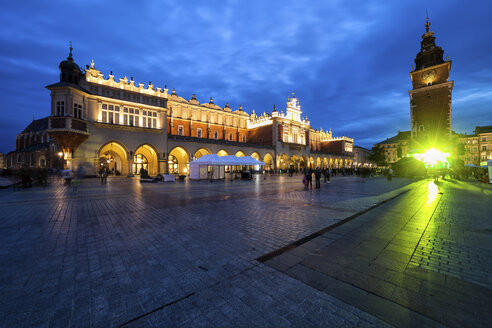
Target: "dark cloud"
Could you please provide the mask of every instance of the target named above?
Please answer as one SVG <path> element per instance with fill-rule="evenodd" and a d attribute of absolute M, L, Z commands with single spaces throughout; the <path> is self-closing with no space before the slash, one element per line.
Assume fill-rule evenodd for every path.
<path fill-rule="evenodd" d="M 425 20 L 425 9 L 429 12 L 437 42 L 453 60 L 451 78 L 455 81 L 453 95 L 453 128 L 459 132 L 471 132 L 476 125 L 492 124 L 491 100 L 492 72 L 490 60 L 492 32 L 488 1 L 478 1 L 471 4 L 458 1 L 394 1 L 383 4 L 379 1 L 313 1 L 308 4 L 297 1 L 274 2 L 253 0 L 246 3 L 234 1 L 207 2 L 135 1 L 110 2 L 92 1 L 8 2 L 0 13 L 4 28 L 0 30 L 1 53 L 0 58 L 1 122 L 9 122 L 1 125 L 0 151 L 7 152 L 15 148 L 15 136 L 32 120 L 49 114 L 49 92 L 43 87 L 58 80 L 58 63 L 67 56 L 69 40 L 73 42 L 75 59 L 82 68 L 94 58 L 97 67 L 106 75 L 112 70 L 117 78 L 133 76 L 136 81 L 174 88 L 187 100 L 195 93 L 200 102 L 208 102 L 210 97 L 222 107 L 227 101 L 233 109 L 243 106 L 246 111 L 270 112 L 274 102 L 281 111 L 292 91 L 299 97 L 304 114 L 308 116 L 314 128 L 332 129 L 334 134 L 355 137 L 355 143 L 367 147 L 410 127 L 408 91 L 411 87 L 409 72 L 420 46 Z"/>

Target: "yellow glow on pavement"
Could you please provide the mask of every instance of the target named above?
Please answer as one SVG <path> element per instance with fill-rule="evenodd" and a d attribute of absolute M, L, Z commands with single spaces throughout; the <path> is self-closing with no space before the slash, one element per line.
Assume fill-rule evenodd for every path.
<path fill-rule="evenodd" d="M 427 200 L 426 204 L 429 204 L 433 202 L 436 198 L 439 192 L 439 188 L 438 187 L 435 183 L 434 181 L 429 181 L 427 184 L 427 192 L 428 190 Z"/>

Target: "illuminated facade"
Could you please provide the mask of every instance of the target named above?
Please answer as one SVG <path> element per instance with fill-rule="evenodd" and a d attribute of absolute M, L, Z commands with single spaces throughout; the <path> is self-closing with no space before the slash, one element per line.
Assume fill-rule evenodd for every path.
<path fill-rule="evenodd" d="M 150 82 L 146 86 L 126 77 L 117 80 L 111 72 L 107 78 L 95 66 L 93 62 L 83 70 L 74 62 L 71 49 L 68 58 L 60 63 L 60 82 L 47 86 L 51 93 L 51 115 L 45 119 L 46 127 L 42 132 L 60 147 L 64 166 L 73 169 L 83 167 L 88 174 L 96 174 L 103 166 L 116 175 L 130 176 L 138 174 L 143 167 L 152 175 L 171 173 L 188 174 L 188 162 L 207 154 L 252 156 L 265 162 L 267 170 L 275 171 L 291 169 L 298 170 L 307 167 L 344 167 L 353 165 L 353 139 L 346 137 L 333 138 L 332 132 L 313 130 L 307 117 L 303 118 L 299 101 L 294 94 L 288 100 L 285 111 L 278 112 L 275 108 L 271 113 L 256 114 L 254 109 L 250 115 L 241 108 L 233 111 L 227 103 L 223 108 L 215 104 L 212 98 L 208 103 L 200 103 L 194 95 L 188 100 L 180 97 L 174 89 L 169 94 L 167 88 L 156 87 Z M 39 166 L 30 162 L 21 164 L 25 166 Z"/>

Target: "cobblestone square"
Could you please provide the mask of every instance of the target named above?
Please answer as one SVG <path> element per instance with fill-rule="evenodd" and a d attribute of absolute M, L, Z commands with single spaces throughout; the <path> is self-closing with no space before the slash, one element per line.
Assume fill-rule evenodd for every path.
<path fill-rule="evenodd" d="M 2 327 L 100 327 L 113 326 L 136 327 L 169 326 L 376 326 L 399 325 L 376 312 L 340 296 L 329 288 L 334 286 L 325 272 L 328 267 L 336 279 L 359 281 L 361 291 L 376 293 L 383 289 L 386 299 L 398 298 L 399 285 L 394 283 L 397 272 L 384 269 L 386 278 L 370 280 L 360 273 L 373 259 L 367 257 L 367 252 L 379 255 L 375 263 L 382 268 L 390 268 L 401 262 L 402 270 L 419 269 L 420 258 L 428 250 L 434 252 L 424 270 L 439 273 L 439 263 L 447 269 L 454 280 L 467 284 L 480 283 L 480 287 L 490 291 L 490 248 L 476 248 L 477 238 L 471 232 L 461 233 L 465 246 L 451 247 L 422 224 L 407 225 L 413 235 L 393 239 L 395 248 L 378 253 L 382 240 L 401 228 L 401 224 L 371 226 L 369 231 L 354 231 L 354 225 L 367 224 L 397 213 L 398 209 L 381 209 L 412 195 L 422 195 L 404 204 L 417 209 L 419 200 L 427 200 L 426 181 L 374 178 L 365 182 L 355 177 L 337 177 L 317 191 L 303 191 L 300 177 L 274 177 L 250 181 L 200 182 L 141 184 L 138 180 L 123 178 L 110 179 L 105 187 L 96 180 L 86 180 L 76 191 L 55 181 L 47 188 L 35 188 L 18 191 L 2 190 L 0 194 L 0 232 L 2 269 L 0 275 Z M 424 233 L 415 250 L 403 257 L 396 251 Z M 458 250 L 467 259 L 462 262 L 443 262 L 442 257 L 453 255 Z M 363 236 L 373 235 L 357 253 L 353 253 Z M 454 202 L 450 199 L 439 208 L 450 213 Z M 478 271 L 459 275 L 459 268 L 472 266 Z M 319 261 L 320 255 L 342 252 L 329 260 Z M 256 259 L 276 252 L 281 254 L 264 262 Z M 436 210 L 439 220 L 443 220 L 444 214 Z M 312 274 L 306 274 L 304 268 L 313 268 Z M 278 252 L 290 244 L 291 250 Z M 490 242 L 486 234 L 481 241 Z M 417 277 L 418 284 L 427 281 Z M 490 225 L 482 222 L 482 229 Z"/>

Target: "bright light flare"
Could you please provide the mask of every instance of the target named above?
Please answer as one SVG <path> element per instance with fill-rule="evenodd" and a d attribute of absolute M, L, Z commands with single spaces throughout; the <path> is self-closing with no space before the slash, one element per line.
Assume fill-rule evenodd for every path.
<path fill-rule="evenodd" d="M 443 163 L 447 162 L 447 158 L 451 155 L 449 153 L 445 153 L 438 150 L 434 148 L 431 148 L 424 153 L 422 154 L 415 154 L 414 157 L 419 160 L 431 166 L 436 166 L 439 162 Z"/>

